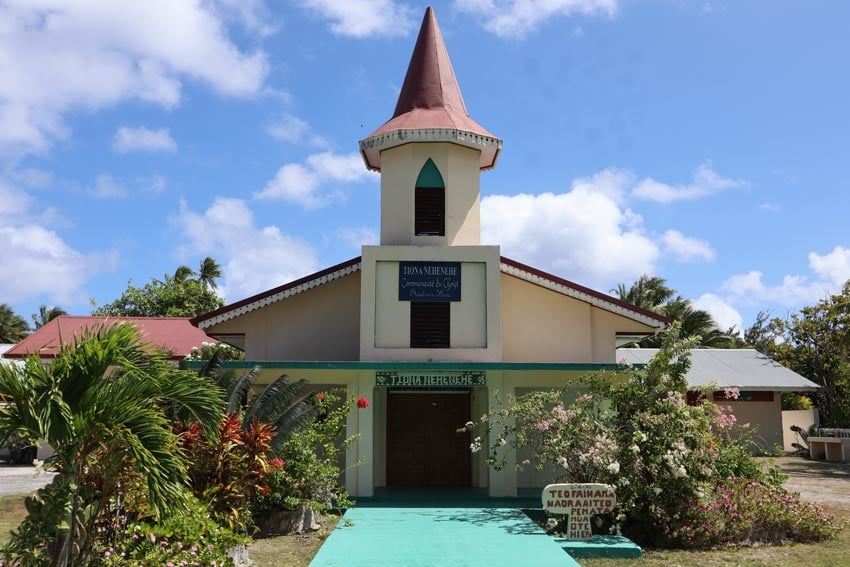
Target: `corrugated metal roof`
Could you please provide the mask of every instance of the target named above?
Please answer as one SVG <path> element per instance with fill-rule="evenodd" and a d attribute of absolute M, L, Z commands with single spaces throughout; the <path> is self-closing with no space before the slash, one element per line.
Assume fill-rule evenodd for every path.
<path fill-rule="evenodd" d="M 692 349 L 691 354 L 691 367 L 688 372 L 687 378 L 690 388 L 695 389 L 714 384 L 719 388 L 734 387 L 742 390 L 757 391 L 812 391 L 818 389 L 818 385 L 754 349 Z M 647 364 L 659 350 L 647 348 L 621 348 L 617 350 L 617 361 L 626 361 L 633 364 Z"/>

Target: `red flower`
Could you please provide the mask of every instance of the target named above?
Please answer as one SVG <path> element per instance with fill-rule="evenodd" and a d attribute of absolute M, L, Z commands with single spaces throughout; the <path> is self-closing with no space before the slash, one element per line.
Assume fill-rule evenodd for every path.
<path fill-rule="evenodd" d="M 271 464 L 273 468 L 274 469 L 278 469 L 283 468 L 285 462 L 281 459 L 276 457 L 272 459 L 271 460 Z"/>
<path fill-rule="evenodd" d="M 323 392 L 319 392 L 316 394 L 316 398 L 319 400 L 323 400 L 325 396 Z"/>
<path fill-rule="evenodd" d="M 360 396 L 357 400 L 357 407 L 361 409 L 367 408 L 369 404 L 368 399 L 364 396 Z"/>

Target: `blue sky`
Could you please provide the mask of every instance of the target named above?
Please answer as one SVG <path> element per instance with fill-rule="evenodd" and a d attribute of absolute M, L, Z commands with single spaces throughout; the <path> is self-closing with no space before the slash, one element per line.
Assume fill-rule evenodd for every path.
<path fill-rule="evenodd" d="M 426 4 L 396 0 L 344 0 L 87 2 L 14 0 L 0 4 L 0 299 L 28 320 L 40 304 L 59 305 L 75 315 L 116 299 L 131 280 L 136 286 L 212 255 L 223 265 L 222 290 L 230 302 L 358 255 L 360 245 L 376 243 L 379 226 L 379 182 L 360 160 L 356 144 L 390 118 Z M 483 241 L 502 245 L 502 254 L 605 292 L 644 273 L 661 276 L 725 325 L 749 326 L 760 309 L 782 316 L 837 290 L 850 276 L 850 187 L 850 77 L 848 70 L 850 2 L 635 0 L 456 0 L 433 3 L 471 116 L 505 142 L 497 168 L 481 176 Z"/>

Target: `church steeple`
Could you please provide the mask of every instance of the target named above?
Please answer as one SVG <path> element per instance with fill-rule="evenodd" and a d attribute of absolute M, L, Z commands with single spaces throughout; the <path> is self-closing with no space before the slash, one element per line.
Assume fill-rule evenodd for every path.
<path fill-rule="evenodd" d="M 472 119 L 468 113 L 440 30 L 433 9 L 429 7 L 426 11 L 395 110 L 391 119 L 368 137 L 360 142 L 360 148 L 368 169 L 381 171 L 381 151 L 410 142 L 447 142 L 471 148 L 480 151 L 479 168 L 485 170 L 494 167 L 501 148 L 502 142 Z"/>

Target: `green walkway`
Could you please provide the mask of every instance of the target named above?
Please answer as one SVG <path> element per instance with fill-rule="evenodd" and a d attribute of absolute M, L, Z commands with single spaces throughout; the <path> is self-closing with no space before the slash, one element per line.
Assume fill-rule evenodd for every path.
<path fill-rule="evenodd" d="M 578 565 L 558 544 L 554 539 L 547 535 L 518 508 L 458 507 L 439 508 L 433 507 L 371 507 L 367 505 L 354 507 L 347 511 L 311 563 L 309 567 L 427 567 L 440 566 L 463 567 L 513 567 L 526 564 L 538 567 L 572 567 Z"/>

